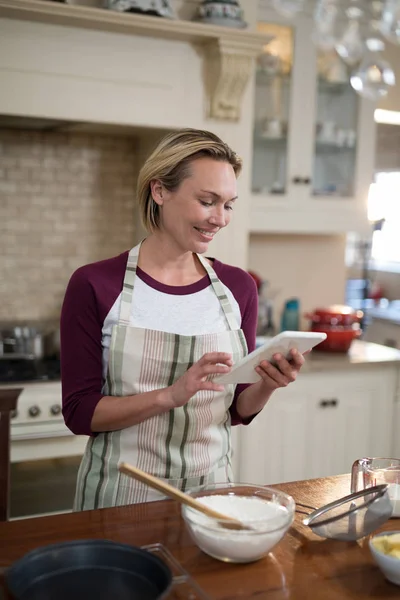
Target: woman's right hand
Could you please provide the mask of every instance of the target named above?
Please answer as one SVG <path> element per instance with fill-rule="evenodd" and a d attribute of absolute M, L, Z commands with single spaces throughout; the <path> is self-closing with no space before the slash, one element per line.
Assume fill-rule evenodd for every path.
<path fill-rule="evenodd" d="M 217 392 L 224 391 L 224 386 L 213 382 L 207 378 L 211 375 L 215 375 L 229 372 L 233 364 L 232 355 L 228 353 L 216 352 L 211 352 L 204 355 L 186 371 L 186 373 L 167 389 L 169 400 L 173 408 L 179 407 L 185 405 L 198 391 L 203 390 L 213 391 Z"/>

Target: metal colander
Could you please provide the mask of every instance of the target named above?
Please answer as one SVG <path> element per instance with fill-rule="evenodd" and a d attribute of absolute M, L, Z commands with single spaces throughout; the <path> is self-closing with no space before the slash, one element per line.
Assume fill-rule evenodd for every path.
<path fill-rule="evenodd" d="M 387 491 L 389 486 L 384 484 L 362 490 L 344 497 L 315 510 L 303 519 L 303 523 L 311 528 L 314 533 L 321 537 L 349 541 L 357 540 L 368 535 L 384 523 L 391 517 L 393 508 Z"/>

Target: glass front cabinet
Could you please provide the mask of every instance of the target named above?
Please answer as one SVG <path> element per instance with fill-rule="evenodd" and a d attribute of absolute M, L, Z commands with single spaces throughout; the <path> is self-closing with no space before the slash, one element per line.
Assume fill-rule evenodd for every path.
<path fill-rule="evenodd" d="M 336 55 L 319 53 L 312 41 L 312 19 L 304 14 L 292 22 L 281 20 L 277 14 L 269 9 L 260 9 L 258 30 L 274 37 L 265 47 L 256 64 L 254 103 L 253 147 L 250 232 L 336 233 L 367 230 L 367 196 L 373 173 L 375 145 L 374 104 L 358 96 L 350 86 L 348 69 Z"/>

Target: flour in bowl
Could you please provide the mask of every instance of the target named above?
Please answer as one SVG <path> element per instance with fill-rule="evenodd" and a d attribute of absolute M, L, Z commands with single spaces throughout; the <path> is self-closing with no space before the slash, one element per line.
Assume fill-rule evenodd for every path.
<path fill-rule="evenodd" d="M 235 495 L 220 495 L 219 494 L 195 498 L 201 503 L 225 515 L 236 519 L 251 527 L 251 530 L 232 530 L 224 528 L 219 522 L 195 510 L 185 507 L 183 513 L 195 542 L 206 553 L 216 558 L 229 562 L 248 562 L 259 559 L 270 551 L 283 536 L 293 520 L 293 515 L 288 509 L 277 502 L 264 500 L 260 498 Z"/>

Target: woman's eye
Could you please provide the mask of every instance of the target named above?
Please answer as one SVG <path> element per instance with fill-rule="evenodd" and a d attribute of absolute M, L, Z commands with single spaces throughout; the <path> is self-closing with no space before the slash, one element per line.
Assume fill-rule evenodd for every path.
<path fill-rule="evenodd" d="M 226 204 L 225 209 L 228 210 L 232 211 L 233 209 L 233 205 L 227 205 Z"/>
<path fill-rule="evenodd" d="M 200 203 L 204 206 L 212 206 L 212 203 L 210 202 L 205 201 L 201 200 L 200 199 Z"/>

